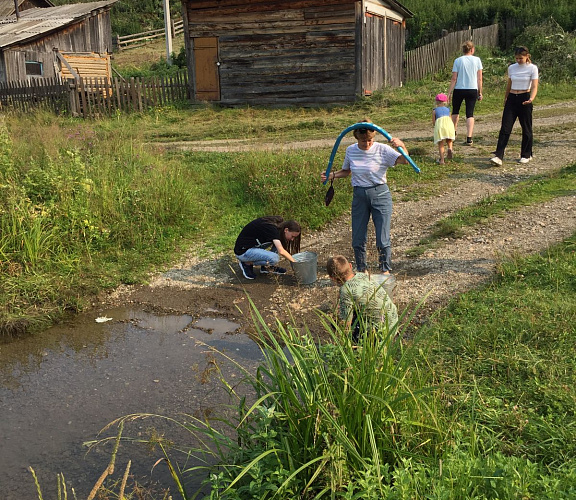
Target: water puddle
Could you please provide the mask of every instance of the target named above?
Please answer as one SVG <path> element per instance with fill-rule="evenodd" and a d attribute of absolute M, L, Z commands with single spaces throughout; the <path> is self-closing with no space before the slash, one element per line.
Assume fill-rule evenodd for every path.
<path fill-rule="evenodd" d="M 85 498 L 109 461 L 109 456 L 103 448 L 88 452 L 84 442 L 96 438 L 99 431 L 115 418 L 134 413 L 146 413 L 174 416 L 181 413 L 200 415 L 213 411 L 218 405 L 231 403 L 230 398 L 211 369 L 216 361 L 227 380 L 242 380 L 243 374 L 241 367 L 212 352 L 211 347 L 223 352 L 251 372 L 262 358 L 259 347 L 239 330 L 239 325 L 221 318 L 207 317 L 195 321 L 191 316 L 157 315 L 134 309 L 112 309 L 99 313 L 100 318 L 112 318 L 97 324 L 95 315 L 81 315 L 72 324 L 58 326 L 36 336 L 0 346 L 0 481 L 3 500 L 36 499 L 37 495 L 28 466 L 32 466 L 39 477 L 45 500 L 56 498 L 56 475 L 61 472 L 80 498 Z M 161 456 L 158 449 L 152 456 L 141 446 L 123 446 L 119 452 L 116 475 L 121 474 L 129 458 L 133 461 L 133 472 L 136 477 L 149 476 L 152 465 Z M 149 427 L 158 423 L 144 420 L 136 425 L 135 430 L 145 436 Z M 159 481 L 167 481 L 167 475 L 157 466 L 151 477 Z"/>

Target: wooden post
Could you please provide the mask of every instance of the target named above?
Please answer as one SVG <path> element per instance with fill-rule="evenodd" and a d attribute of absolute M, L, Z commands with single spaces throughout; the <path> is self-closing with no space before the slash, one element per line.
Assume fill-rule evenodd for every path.
<path fill-rule="evenodd" d="M 69 104 L 70 112 L 71 116 L 75 117 L 79 115 L 79 105 L 77 97 L 77 88 L 75 80 L 69 78 L 68 82 L 69 94 Z"/>
<path fill-rule="evenodd" d="M 173 50 L 172 47 L 172 41 L 171 26 L 170 13 L 169 0 L 164 0 L 164 19 L 165 25 L 166 47 L 166 51 L 167 55 L 166 60 L 168 65 L 172 65 L 172 61 L 171 56 Z"/>

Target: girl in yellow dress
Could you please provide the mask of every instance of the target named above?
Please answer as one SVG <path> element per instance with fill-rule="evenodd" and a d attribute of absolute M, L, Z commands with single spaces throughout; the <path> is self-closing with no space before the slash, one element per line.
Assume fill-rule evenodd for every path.
<path fill-rule="evenodd" d="M 441 93 L 436 95 L 435 100 L 436 106 L 433 111 L 434 137 L 434 143 L 438 144 L 439 154 L 439 159 L 436 163 L 444 164 L 445 152 L 445 146 L 447 150 L 446 155 L 446 159 L 452 159 L 453 155 L 453 142 L 455 138 L 455 130 L 454 125 L 450 117 L 450 110 L 447 105 L 448 99 L 447 94 Z"/>

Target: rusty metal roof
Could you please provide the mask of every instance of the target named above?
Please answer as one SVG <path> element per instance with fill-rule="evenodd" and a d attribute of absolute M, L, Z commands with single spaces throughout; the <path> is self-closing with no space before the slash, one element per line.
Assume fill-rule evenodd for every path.
<path fill-rule="evenodd" d="M 0 49 L 23 41 L 41 37 L 48 33 L 80 20 L 94 12 L 104 8 L 107 8 L 118 0 L 105 0 L 94 2 L 64 5 L 53 7 L 28 9 L 20 12 L 20 18 L 17 22 L 15 16 L 7 19 L 0 19 Z"/>

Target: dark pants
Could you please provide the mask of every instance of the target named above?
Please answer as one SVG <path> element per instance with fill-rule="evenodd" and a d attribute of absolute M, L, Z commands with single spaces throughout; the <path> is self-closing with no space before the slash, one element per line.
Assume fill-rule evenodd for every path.
<path fill-rule="evenodd" d="M 465 101 L 466 109 L 466 118 L 472 118 L 474 115 L 474 111 L 476 103 L 478 99 L 478 90 L 474 89 L 454 89 L 452 99 L 452 115 L 459 115 L 461 105 L 463 100 Z"/>
<path fill-rule="evenodd" d="M 532 155 L 533 140 L 532 121 L 532 116 L 533 104 L 522 104 L 530 98 L 530 93 L 514 94 L 510 93 L 506 101 L 502 117 L 502 121 L 495 155 L 503 160 L 505 150 L 516 119 L 518 119 L 522 129 L 521 157 L 529 159 Z"/>

